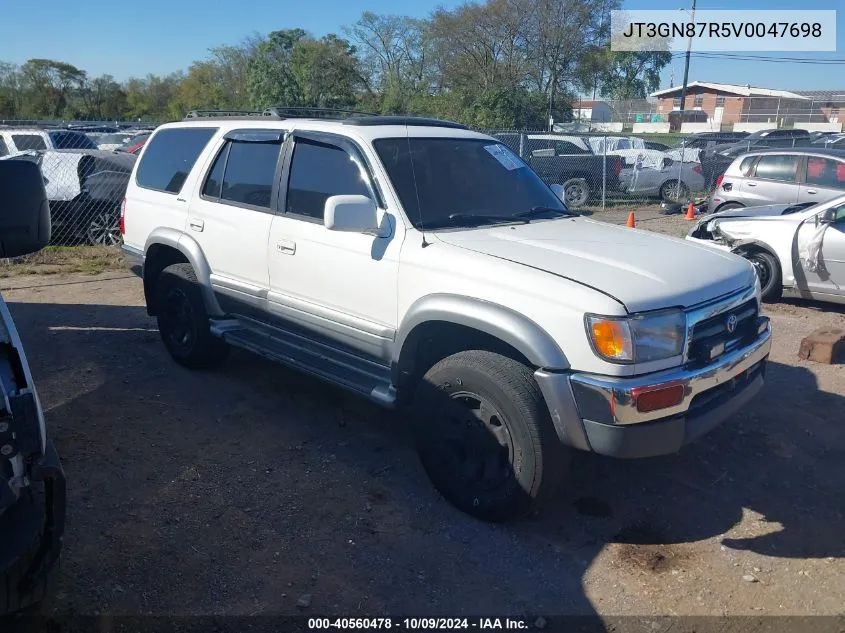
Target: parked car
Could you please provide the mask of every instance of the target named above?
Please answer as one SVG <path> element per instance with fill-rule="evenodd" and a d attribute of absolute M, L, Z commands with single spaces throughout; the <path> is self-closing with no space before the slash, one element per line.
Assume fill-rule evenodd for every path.
<path fill-rule="evenodd" d="M 723 175 L 719 177 L 708 204 L 709 213 L 735 208 L 773 204 L 823 201 L 840 195 L 845 189 L 845 150 L 805 148 L 792 150 L 763 150 L 743 155 L 735 159 Z"/>
<path fill-rule="evenodd" d="M 845 134 L 839 133 L 835 134 L 821 136 L 812 141 L 813 148 L 820 147 L 835 149 L 845 149 Z"/>
<path fill-rule="evenodd" d="M 670 149 L 669 145 L 660 142 L 645 140 L 643 140 L 644 148 L 646 149 L 655 150 L 659 151 L 664 152 Z"/>
<path fill-rule="evenodd" d="M 21 128 L 0 128 L 0 157 L 28 151 L 67 149 L 97 149 L 97 147 L 85 133 L 59 129 Z"/>
<path fill-rule="evenodd" d="M 110 134 L 104 134 L 96 139 L 97 147 L 98 149 L 108 151 L 113 151 L 122 147 L 136 135 L 131 133 L 121 132 Z"/>
<path fill-rule="evenodd" d="M 704 191 L 705 183 L 702 173 L 702 169 L 699 163 L 687 162 L 681 163 L 664 156 L 660 160 L 653 162 L 641 161 L 632 168 L 623 169 L 620 175 L 620 181 L 627 192 L 641 196 L 658 197 L 665 201 L 674 202 L 689 201 L 692 193 Z"/>
<path fill-rule="evenodd" d="M 148 314 L 156 317 L 162 340 L 175 362 L 193 369 L 222 363 L 229 345 L 246 348 L 390 407 L 406 406 L 422 464 L 438 491 L 459 509 L 485 520 L 512 520 L 549 501 L 567 469 L 572 448 L 628 459 L 673 453 L 742 409 L 761 388 L 772 339 L 768 319 L 759 313 L 759 285 L 752 265 L 740 258 L 653 234 L 597 222 L 574 215 L 514 151 L 498 140 L 450 122 L 410 117 L 355 116 L 338 121 L 284 117 L 271 112 L 260 118 L 208 114 L 159 127 L 132 170 L 121 220 L 127 264 L 142 274 Z"/>
<path fill-rule="evenodd" d="M 20 153 L 0 160 L 21 160 L 33 162 L 41 169 L 51 210 L 54 241 L 61 243 L 119 244 L 121 239 L 118 225 L 119 207 L 123 199 L 131 170 L 136 159 L 135 155 L 95 150 L 42 150 Z"/>
<path fill-rule="evenodd" d="M 783 295 L 841 303 L 845 303 L 845 192 L 824 202 L 803 202 L 734 209 L 703 217 L 688 235 L 687 240 L 744 256 L 755 265 L 760 279 L 762 296 L 767 300 L 775 300 Z"/>
<path fill-rule="evenodd" d="M 769 129 L 752 133 L 740 141 L 734 143 L 722 144 L 708 149 L 700 156 L 705 177 L 708 183 L 715 182 L 716 178 L 723 173 L 736 157 L 749 152 L 769 148 L 797 148 L 811 145 L 809 131 L 798 129 Z"/>
<path fill-rule="evenodd" d="M 144 132 L 135 135 L 126 141 L 122 146 L 117 148 L 117 151 L 137 155 L 143 147 L 150 136 L 152 132 Z"/>
<path fill-rule="evenodd" d="M 0 562 L 0 621 L 14 629 L 16 624 L 7 621 L 5 616 L 32 607 L 45 597 L 51 573 L 60 555 L 65 522 L 66 486 L 61 464 L 46 425 L 38 394 L 21 340 L 8 307 L 0 296 L 0 366 L 4 378 L 0 383 L 3 394 L 4 411 L 0 425 Z M 0 258 L 12 258 L 34 252 L 47 245 L 50 239 L 50 212 L 43 183 L 37 166 L 28 161 L 0 160 Z"/>
<path fill-rule="evenodd" d="M 547 184 L 562 185 L 565 203 L 570 207 L 575 208 L 586 205 L 590 197 L 602 191 L 603 183 L 606 191 L 619 191 L 623 189 L 618 179 L 624 165 L 624 160 L 619 156 L 608 156 L 596 155 L 582 137 L 550 134 L 499 133 L 494 136 L 515 152 L 532 167 Z"/>
<path fill-rule="evenodd" d="M 664 155 L 663 151 L 659 150 L 647 149 L 643 140 L 637 137 L 613 136 L 593 136 L 583 138 L 589 145 L 593 153 L 597 155 L 609 155 L 622 157 L 626 166 L 633 166 L 637 160 L 647 159 L 658 163 Z"/>

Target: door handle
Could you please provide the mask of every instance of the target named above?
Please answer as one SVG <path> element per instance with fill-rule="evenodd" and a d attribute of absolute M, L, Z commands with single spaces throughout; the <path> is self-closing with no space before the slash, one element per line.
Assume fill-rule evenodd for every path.
<path fill-rule="evenodd" d="M 193 230 L 198 232 L 202 232 L 204 228 L 204 222 L 202 219 L 194 218 L 189 218 L 189 227 Z"/>
<path fill-rule="evenodd" d="M 295 254 L 296 248 L 296 242 L 289 240 L 279 240 L 276 244 L 276 251 L 281 254 L 291 255 Z"/>
<path fill-rule="evenodd" d="M 807 189 L 806 192 L 808 194 L 816 194 L 817 192 L 817 190 L 813 189 Z"/>
<path fill-rule="evenodd" d="M 747 182 L 746 185 L 750 187 L 754 187 L 757 186 L 757 183 L 751 182 Z"/>

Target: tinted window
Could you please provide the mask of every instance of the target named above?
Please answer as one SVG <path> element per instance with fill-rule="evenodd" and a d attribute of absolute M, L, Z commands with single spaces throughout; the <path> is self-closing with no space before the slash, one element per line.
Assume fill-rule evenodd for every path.
<path fill-rule="evenodd" d="M 12 140 L 18 151 L 47 149 L 46 143 L 40 135 L 28 134 L 20 134 L 16 135 L 12 134 Z"/>
<path fill-rule="evenodd" d="M 214 198 L 219 198 L 223 179 L 223 174 L 230 146 L 228 142 L 219 153 L 212 166 L 209 172 L 202 190 L 203 195 Z"/>
<path fill-rule="evenodd" d="M 9 153 L 5 142 L 3 138 L 1 136 L 0 139 L 0 157 L 7 155 Z"/>
<path fill-rule="evenodd" d="M 807 184 L 839 189 L 845 189 L 845 163 L 839 162 L 831 159 L 808 156 L 806 180 Z"/>
<path fill-rule="evenodd" d="M 749 175 L 754 162 L 756 157 L 751 156 L 743 159 L 740 165 L 739 169 L 743 176 L 747 176 Z"/>
<path fill-rule="evenodd" d="M 97 149 L 96 144 L 85 134 L 78 132 L 52 131 L 48 133 L 54 145 L 57 149 Z"/>
<path fill-rule="evenodd" d="M 555 153 L 559 156 L 573 154 L 583 154 L 588 153 L 586 150 L 568 141 L 556 141 L 554 145 Z"/>
<path fill-rule="evenodd" d="M 286 204 L 286 212 L 322 219 L 326 198 L 335 195 L 357 194 L 372 197 L 363 177 L 362 170 L 349 154 L 340 148 L 301 140 L 296 141 L 291 165 Z"/>
<path fill-rule="evenodd" d="M 798 158 L 794 156 L 787 156 L 773 155 L 771 156 L 762 156 L 757 163 L 756 170 L 756 178 L 783 181 L 795 181 L 797 170 Z"/>
<path fill-rule="evenodd" d="M 272 187 L 281 143 L 257 143 L 230 141 L 220 197 L 224 200 L 268 208 L 270 207 Z"/>
<path fill-rule="evenodd" d="M 374 141 L 375 148 L 390 177 L 409 219 L 419 228 L 421 223 L 426 228 L 475 225 L 499 221 L 536 208 L 564 209 L 562 202 L 531 168 L 502 144 L 483 139 L 461 138 L 403 138 L 378 139 Z"/>
<path fill-rule="evenodd" d="M 137 171 L 136 179 L 139 186 L 172 193 L 178 193 L 199 155 L 217 130 L 212 128 L 174 128 L 162 130 L 153 137 L 142 158 Z"/>

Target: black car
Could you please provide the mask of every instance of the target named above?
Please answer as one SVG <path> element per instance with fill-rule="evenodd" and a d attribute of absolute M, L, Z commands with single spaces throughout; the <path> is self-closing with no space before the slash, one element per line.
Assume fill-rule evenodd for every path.
<path fill-rule="evenodd" d="M 754 132 L 737 142 L 720 144 L 707 148 L 700 158 L 706 184 L 711 185 L 726 170 L 737 156 L 753 150 L 772 148 L 806 147 L 811 145 L 812 139 L 808 130 L 796 129 L 767 129 Z"/>

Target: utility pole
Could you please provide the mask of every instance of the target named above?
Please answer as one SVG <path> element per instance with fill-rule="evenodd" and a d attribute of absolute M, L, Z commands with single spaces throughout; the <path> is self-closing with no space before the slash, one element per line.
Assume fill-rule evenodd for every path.
<path fill-rule="evenodd" d="M 685 60 L 685 64 L 680 105 L 680 123 L 682 127 L 684 117 L 685 103 L 688 81 L 688 76 L 692 41 L 692 37 L 689 37 Z M 691 15 L 691 22 L 694 23 L 695 17 L 696 0 L 692 0 Z"/>

